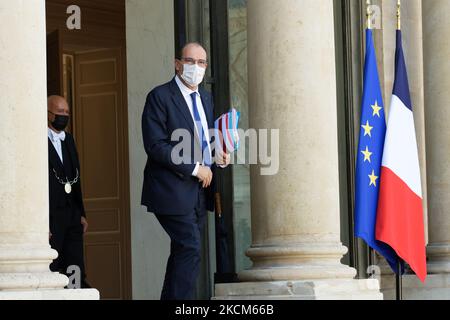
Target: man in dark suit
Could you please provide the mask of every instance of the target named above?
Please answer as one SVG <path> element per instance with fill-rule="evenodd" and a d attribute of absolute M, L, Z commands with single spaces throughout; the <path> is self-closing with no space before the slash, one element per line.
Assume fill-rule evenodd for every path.
<path fill-rule="evenodd" d="M 211 139 L 208 130 L 214 127 L 214 118 L 212 97 L 208 92 L 197 86 L 202 82 L 207 66 L 207 55 L 205 50 L 199 43 L 188 43 L 183 48 L 175 61 L 176 76 L 169 82 L 155 88 L 148 94 L 142 117 L 142 126 L 144 146 L 148 157 L 145 169 L 141 204 L 147 206 L 148 211 L 154 213 L 171 240 L 171 246 L 161 298 L 163 300 L 181 300 L 194 298 L 196 280 L 198 279 L 201 256 L 201 232 L 205 222 L 206 210 L 214 211 L 213 178 L 215 166 L 213 162 L 222 167 L 226 166 L 230 160 L 230 155 L 216 154 L 214 162 L 211 144 Z M 185 148 L 179 152 L 176 146 L 181 142 L 171 137 L 178 132 L 182 134 Z M 181 164 L 177 156 L 181 156 L 183 160 Z"/>
<path fill-rule="evenodd" d="M 75 143 L 72 135 L 64 131 L 69 121 L 69 107 L 65 99 L 59 96 L 49 96 L 48 101 L 48 141 L 49 163 L 49 193 L 50 215 L 50 246 L 58 252 L 58 257 L 50 264 L 50 269 L 70 276 L 74 271 L 67 268 L 71 266 L 78 266 L 80 271 L 80 282 L 81 288 L 89 287 L 85 280 L 85 270 L 83 252 L 83 235 L 88 227 L 82 196 L 80 177 L 80 166 Z"/>

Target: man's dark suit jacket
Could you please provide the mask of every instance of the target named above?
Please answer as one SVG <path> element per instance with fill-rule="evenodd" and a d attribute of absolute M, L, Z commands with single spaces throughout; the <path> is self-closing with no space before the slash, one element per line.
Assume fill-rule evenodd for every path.
<path fill-rule="evenodd" d="M 57 219 L 58 221 L 71 217 L 69 210 L 75 210 L 80 216 L 85 216 L 85 211 L 82 198 L 81 182 L 79 177 L 78 182 L 72 185 L 72 189 L 70 194 L 66 193 L 63 184 L 59 183 L 53 171 L 54 168 L 59 178 L 60 178 L 66 181 L 66 176 L 71 182 L 76 176 L 76 169 L 80 174 L 80 167 L 78 155 L 73 137 L 67 131 L 65 140 L 61 142 L 64 165 L 61 161 L 50 139 L 48 139 L 49 167 L 49 193 L 50 215 L 50 221 Z M 58 224 L 54 224 L 57 228 Z"/>
<path fill-rule="evenodd" d="M 142 131 L 145 150 L 148 157 L 144 172 L 144 180 L 142 192 L 141 204 L 147 206 L 148 211 L 162 215 L 183 215 L 193 210 L 198 200 L 198 193 L 202 187 L 197 177 L 191 176 L 197 161 L 201 163 L 201 153 L 196 152 L 199 148 L 198 136 L 196 137 L 194 124 L 191 114 L 184 98 L 174 78 L 169 82 L 155 88 L 148 94 L 142 117 Z M 171 156 L 173 147 L 180 141 L 171 141 L 172 133 L 178 129 L 187 129 L 191 136 L 191 151 L 189 156 L 181 154 L 189 159 L 188 163 L 175 164 Z M 210 93 L 199 87 L 199 91 L 209 128 L 213 128 L 214 124 L 213 102 Z M 214 204 L 213 199 L 214 179 L 206 190 L 207 209 L 213 212 Z M 212 168 L 214 177 L 214 166 Z"/>

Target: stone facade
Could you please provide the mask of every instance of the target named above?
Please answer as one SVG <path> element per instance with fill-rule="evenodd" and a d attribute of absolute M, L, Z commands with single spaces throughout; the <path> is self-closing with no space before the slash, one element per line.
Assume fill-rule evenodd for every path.
<path fill-rule="evenodd" d="M 251 166 L 249 183 L 246 179 L 249 167 L 239 167 L 234 176 L 243 180 L 244 188 L 235 195 L 244 213 L 246 198 L 251 197 L 251 224 L 252 242 L 246 253 L 252 262 L 250 268 L 246 259 L 238 261 L 240 283 L 215 285 L 215 299 L 394 299 L 394 276 L 386 271 L 379 279 L 356 280 L 356 270 L 340 262 L 347 249 L 340 241 L 339 184 L 334 26 L 333 7 L 328 0 L 248 0 L 246 15 L 237 9 L 230 17 L 236 24 L 231 40 L 237 43 L 232 55 L 233 106 L 245 105 L 248 112 L 242 121 L 251 128 L 279 129 L 279 173 L 273 176 L 260 175 L 261 166 Z M 69 279 L 49 270 L 49 264 L 58 254 L 48 245 L 48 198 L 46 129 L 45 0 L 0 1 L 0 20 L 6 27 L 0 28 L 0 178 L 0 299 L 99 299 L 98 290 L 63 290 Z M 412 274 L 403 278 L 404 299 L 450 299 L 450 152 L 450 136 L 448 132 L 450 91 L 450 67 L 449 22 L 450 2 L 445 0 L 403 0 L 404 45 L 415 117 L 424 194 L 424 218 L 428 233 L 428 276 L 424 285 Z M 155 263 L 152 257 L 168 253 L 169 241 L 153 217 L 146 214 L 138 204 L 144 158 L 138 122 L 147 90 L 173 75 L 173 5 L 166 0 L 154 1 L 153 6 L 134 0 L 127 0 L 128 81 L 133 265 L 134 299 L 158 298 L 163 279 L 165 256 Z M 395 44 L 395 1 L 377 0 L 383 11 L 382 28 L 376 36 L 380 73 L 386 107 L 393 84 L 393 55 Z M 243 213 L 235 229 L 249 231 L 248 218 Z M 241 37 L 245 38 L 247 45 L 239 48 Z M 156 62 L 148 69 L 141 69 L 148 62 Z M 248 75 L 241 72 L 243 67 L 248 67 Z M 247 31 L 247 37 L 238 34 Z M 150 19 L 146 11 L 153 13 Z"/>

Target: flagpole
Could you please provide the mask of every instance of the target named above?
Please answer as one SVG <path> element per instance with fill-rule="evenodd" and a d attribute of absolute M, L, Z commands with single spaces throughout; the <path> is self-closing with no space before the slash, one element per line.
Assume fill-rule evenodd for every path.
<path fill-rule="evenodd" d="M 399 259 L 397 263 L 396 282 L 396 300 L 398 301 L 402 300 L 402 273 L 401 260 Z"/>
<path fill-rule="evenodd" d="M 402 300 L 402 266 L 400 258 L 399 258 L 397 262 L 396 283 L 396 300 L 398 301 Z M 397 30 L 401 30 L 401 0 L 397 0 Z"/>
<path fill-rule="evenodd" d="M 372 13 L 370 9 L 371 4 L 371 0 L 366 0 L 366 9 L 367 23 L 367 27 L 368 29 L 372 29 Z"/>

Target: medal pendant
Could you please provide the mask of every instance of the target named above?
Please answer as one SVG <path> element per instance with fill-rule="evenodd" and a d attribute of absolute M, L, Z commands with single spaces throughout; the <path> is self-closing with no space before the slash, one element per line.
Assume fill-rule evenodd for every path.
<path fill-rule="evenodd" d="M 71 188 L 72 190 L 70 183 L 66 183 L 65 186 L 65 192 L 68 194 L 72 193 L 71 192 Z"/>

